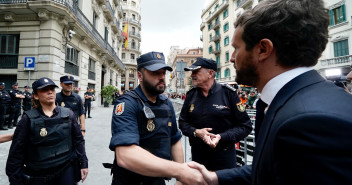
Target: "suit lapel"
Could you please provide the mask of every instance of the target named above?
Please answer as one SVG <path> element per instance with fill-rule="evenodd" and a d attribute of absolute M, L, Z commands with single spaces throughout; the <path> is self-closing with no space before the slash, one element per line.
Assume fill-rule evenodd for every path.
<path fill-rule="evenodd" d="M 317 71 L 311 70 L 296 77 L 286 84 L 277 94 L 270 105 L 264 118 L 262 123 L 262 127 L 259 132 L 253 160 L 253 172 L 252 170 L 253 179 L 251 180 L 255 180 L 257 167 L 258 163 L 261 158 L 262 151 L 267 139 L 271 126 L 276 114 L 285 103 L 298 91 L 308 86 L 326 80 L 319 75 Z"/>

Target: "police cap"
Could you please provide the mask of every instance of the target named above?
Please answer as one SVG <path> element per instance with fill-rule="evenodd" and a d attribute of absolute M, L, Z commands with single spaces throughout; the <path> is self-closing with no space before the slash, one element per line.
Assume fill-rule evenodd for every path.
<path fill-rule="evenodd" d="M 183 69 L 186 71 L 191 71 L 199 69 L 203 67 L 204 68 L 211 69 L 215 71 L 217 71 L 217 64 L 214 60 L 198 57 L 196 62 L 190 66 L 186 68 Z"/>
<path fill-rule="evenodd" d="M 5 86 L 5 83 L 4 82 L 0 82 L 0 86 Z"/>
<path fill-rule="evenodd" d="M 34 82 L 33 81 L 32 87 L 35 92 L 36 90 L 44 88 L 48 86 L 55 86 L 56 88 L 58 87 L 51 79 L 46 77 L 43 77 L 39 79 Z"/>
<path fill-rule="evenodd" d="M 18 83 L 17 82 L 13 82 L 12 85 L 18 86 Z"/>
<path fill-rule="evenodd" d="M 25 87 L 24 85 L 24 88 L 28 88 L 30 87 L 26 85 Z"/>
<path fill-rule="evenodd" d="M 144 54 L 137 58 L 137 65 L 138 71 L 140 68 L 144 68 L 150 71 L 156 71 L 160 69 L 164 68 L 167 70 L 172 71 L 173 69 L 165 64 L 165 59 L 163 53 L 157 52 L 151 52 Z"/>
<path fill-rule="evenodd" d="M 74 78 L 75 77 L 66 75 L 61 77 L 60 78 L 60 82 L 64 83 L 65 84 L 70 84 L 74 83 Z"/>

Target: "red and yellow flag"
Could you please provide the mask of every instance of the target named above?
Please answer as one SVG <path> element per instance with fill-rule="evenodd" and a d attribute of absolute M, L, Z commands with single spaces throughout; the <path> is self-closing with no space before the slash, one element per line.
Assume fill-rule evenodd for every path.
<path fill-rule="evenodd" d="M 124 48 L 127 49 L 128 43 L 128 21 L 127 21 L 123 31 L 122 34 L 125 38 L 125 41 Z"/>

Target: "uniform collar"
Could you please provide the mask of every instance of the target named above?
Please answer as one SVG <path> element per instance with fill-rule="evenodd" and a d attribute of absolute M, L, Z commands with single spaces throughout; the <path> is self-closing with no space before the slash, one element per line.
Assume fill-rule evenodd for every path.
<path fill-rule="evenodd" d="M 215 79 L 214 82 L 212 86 L 209 90 L 209 94 L 213 94 L 216 93 L 220 88 L 221 90 L 221 84 L 217 83 Z M 199 92 L 201 92 L 201 88 L 197 88 Z"/>
<path fill-rule="evenodd" d="M 73 96 L 73 93 L 75 92 L 71 91 L 71 94 L 69 96 L 65 95 L 62 91 L 60 92 L 62 96 L 67 97 Z"/>
<path fill-rule="evenodd" d="M 59 112 L 59 106 L 56 106 L 53 111 L 53 115 L 50 117 L 56 116 Z M 40 114 L 45 116 L 47 117 L 49 117 L 45 115 L 43 111 L 41 106 L 40 105 L 37 109 L 40 113 Z"/>
<path fill-rule="evenodd" d="M 144 102 L 149 101 L 143 92 L 140 85 L 138 85 L 136 89 L 135 87 L 135 90 L 137 93 L 141 98 Z M 166 100 L 167 98 L 167 97 L 161 94 L 160 93 L 157 97 L 157 102 L 159 98 L 161 100 Z"/>

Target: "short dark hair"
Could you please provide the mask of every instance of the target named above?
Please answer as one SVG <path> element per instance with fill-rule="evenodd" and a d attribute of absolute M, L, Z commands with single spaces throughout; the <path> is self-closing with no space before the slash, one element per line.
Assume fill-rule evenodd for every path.
<path fill-rule="evenodd" d="M 314 66 L 325 49 L 328 39 L 329 14 L 322 0 L 267 0 L 260 3 L 252 9 L 245 12 L 236 20 L 235 27 L 241 26 L 243 30 L 242 38 L 246 44 L 246 49 L 249 50 L 253 48 L 260 40 L 265 38 L 271 40 L 276 50 L 279 64 L 285 67 Z"/>

